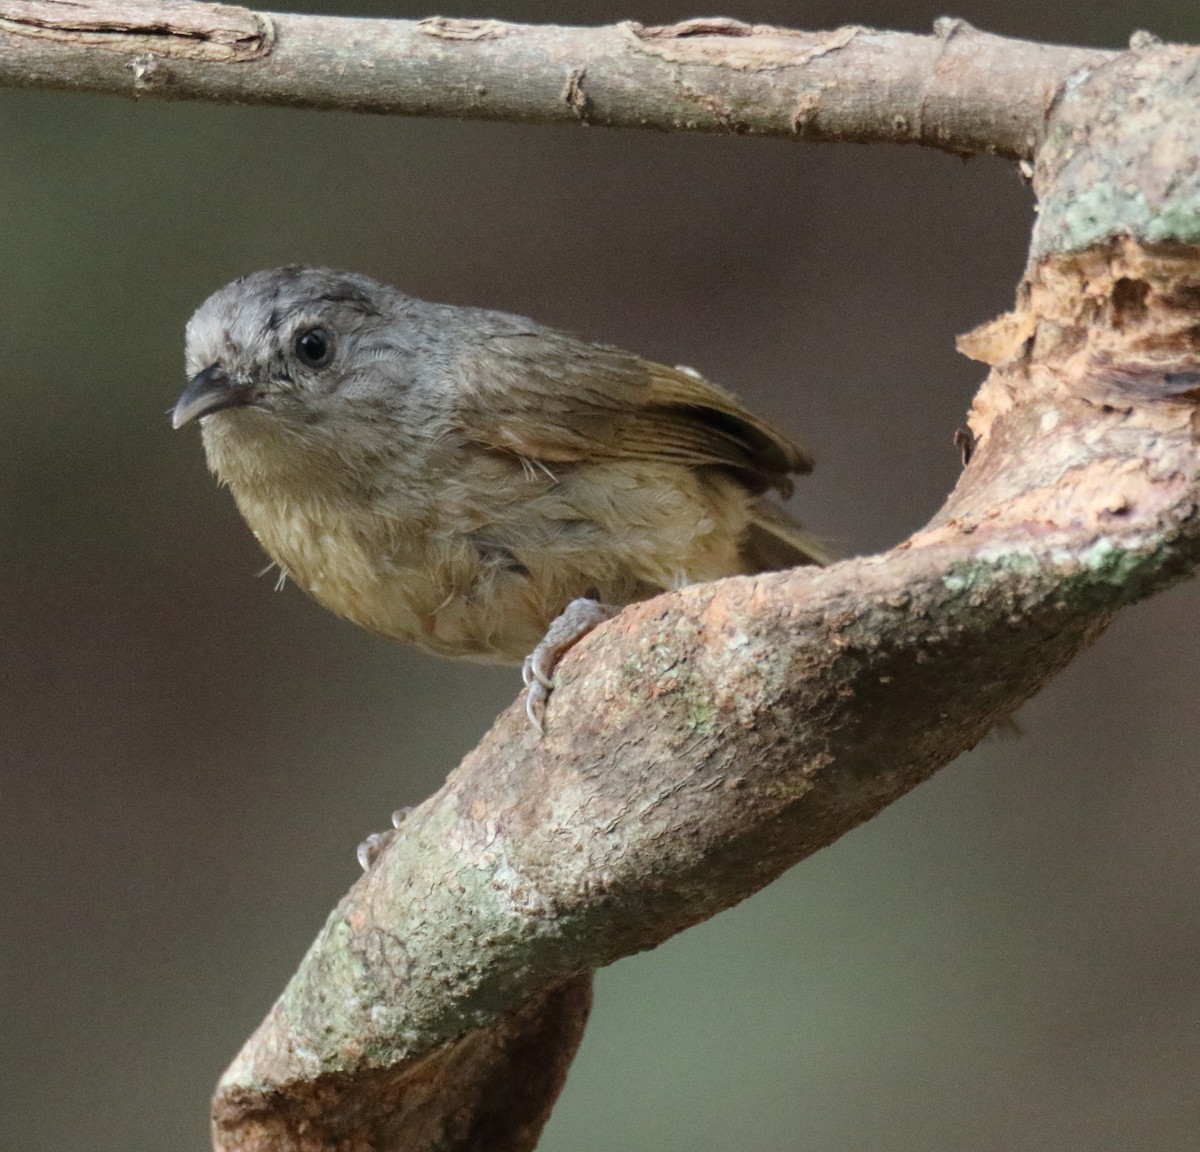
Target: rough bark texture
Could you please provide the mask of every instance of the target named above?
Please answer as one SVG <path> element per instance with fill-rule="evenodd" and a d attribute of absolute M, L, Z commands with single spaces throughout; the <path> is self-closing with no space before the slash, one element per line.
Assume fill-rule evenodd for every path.
<path fill-rule="evenodd" d="M 971 412 L 972 454 L 956 490 L 929 526 L 884 556 L 685 589 L 624 611 L 566 657 L 541 742 L 514 705 L 436 794 L 410 814 L 389 848 L 335 910 L 287 990 L 223 1078 L 214 1102 L 215 1146 L 245 1151 L 531 1149 L 582 1033 L 593 970 L 727 908 L 896 798 L 976 742 L 1093 640 L 1121 608 L 1194 572 L 1200 552 L 1200 51 L 1138 40 L 1121 56 L 999 41 L 947 21 L 931 40 L 862 31 L 810 35 L 705 20 L 665 29 L 531 29 L 478 21 L 375 22 L 272 16 L 204 5 L 0 3 L 0 82 L 409 112 L 798 134 L 815 138 L 904 139 L 1033 158 L 1041 216 L 1013 312 L 962 338 L 962 350 L 992 367 Z"/>
<path fill-rule="evenodd" d="M 308 1091 L 264 1096 L 254 1088 L 243 1093 L 232 1087 L 214 1117 L 214 1145 L 221 1149 L 287 1149 L 296 1152 L 368 1152 L 380 1149 L 460 1149 L 466 1152 L 516 1152 L 533 1147 L 558 1095 L 583 1032 L 591 1002 L 592 974 L 586 973 L 541 992 L 453 1044 L 444 1045 L 409 1063 L 384 1063 L 364 1073 L 345 1076 L 334 1073 L 321 1076 Z"/>
<path fill-rule="evenodd" d="M 409 815 L 394 842 L 339 906 L 278 1004 L 225 1076 L 215 1101 L 219 1148 L 473 1148 L 465 1132 L 485 1084 L 506 1083 L 516 1067 L 504 1050 L 485 1074 L 439 1075 L 510 1027 L 555 1030 L 546 992 L 727 908 L 872 814 L 972 745 L 1095 639 L 1119 609 L 1192 573 L 1200 559 L 1200 249 L 1192 245 L 1199 219 L 1196 50 L 1145 45 L 1073 80 L 1057 103 L 1035 173 L 1043 219 L 1014 311 L 962 339 L 963 351 L 993 366 L 970 415 L 975 450 L 954 493 L 928 527 L 884 556 L 691 588 L 628 609 L 569 654 L 539 742 L 515 705 L 435 795 Z M 319 1114 L 321 1141 L 284 1134 L 279 1116 Z M 489 1147 L 532 1148 L 538 1125 L 522 1121 Z M 417 1094 L 421 1123 L 397 1123 Z M 562 1062 L 578 1034 L 562 1027 Z"/>
<path fill-rule="evenodd" d="M 1097 50 L 1043 45 L 985 35 L 961 21 L 941 19 L 930 37 L 849 26 L 832 32 L 809 32 L 713 18 L 654 28 L 631 22 L 596 28 L 516 25 L 487 19 L 377 20 L 261 13 L 238 7 L 173 0 L 0 0 L 0 85 L 63 88 L 170 99 L 194 99 L 435 116 L 709 131 L 834 140 L 917 142 L 964 154 L 988 152 L 1031 160 L 1057 92 L 1068 75 L 1112 56 Z"/>

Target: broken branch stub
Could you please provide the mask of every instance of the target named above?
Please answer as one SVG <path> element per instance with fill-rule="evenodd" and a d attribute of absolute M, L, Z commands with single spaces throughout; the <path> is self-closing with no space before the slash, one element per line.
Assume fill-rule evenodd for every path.
<path fill-rule="evenodd" d="M 435 794 L 407 817 L 400 834 L 337 908 L 282 997 L 222 1080 L 213 1106 L 218 1149 L 530 1149 L 579 1036 L 587 973 L 727 908 L 871 815 L 976 742 L 1096 638 L 1118 610 L 1191 574 L 1200 560 L 1200 470 L 1196 411 L 1200 394 L 1199 85 L 1195 50 L 1151 46 L 1079 75 L 1060 96 L 1036 170 L 1042 217 L 1014 311 L 963 339 L 963 350 L 992 366 L 969 417 L 976 447 L 956 489 L 930 525 L 884 556 L 693 587 L 630 608 L 566 657 L 540 742 L 515 705 Z M 523 1109 L 497 1109 L 495 1086 L 518 1082 L 527 1064 L 537 1083 Z"/>

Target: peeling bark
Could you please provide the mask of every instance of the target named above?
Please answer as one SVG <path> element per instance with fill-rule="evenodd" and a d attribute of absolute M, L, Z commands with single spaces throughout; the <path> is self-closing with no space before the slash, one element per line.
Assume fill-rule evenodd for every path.
<path fill-rule="evenodd" d="M 1095 639 L 1121 608 L 1191 575 L 1200 563 L 1200 51 L 1139 37 L 1120 55 L 1002 41 L 947 20 L 930 39 L 856 29 L 807 34 L 710 18 L 665 28 L 531 29 L 483 20 L 363 21 L 260 15 L 225 6 L 0 0 L 0 83 L 412 113 L 796 135 L 813 139 L 904 140 L 1030 159 L 1041 213 L 1013 311 L 960 339 L 960 349 L 991 368 L 971 411 L 960 481 L 930 525 L 882 556 L 689 588 L 627 609 L 567 655 L 539 742 L 516 704 L 404 826 L 333 913 L 281 998 L 222 1079 L 214 1101 L 214 1146 L 242 1152 L 532 1149 L 582 1033 L 594 970 L 729 907 L 895 799 L 978 741 Z"/>
<path fill-rule="evenodd" d="M 1075 78 L 1059 95 L 1035 172 L 1043 219 L 1013 311 L 960 340 L 961 349 L 992 368 L 970 412 L 970 458 L 953 493 L 928 526 L 883 556 L 696 587 L 630 607 L 566 657 L 540 742 L 514 705 L 431 799 L 409 814 L 398 836 L 337 909 L 277 1005 L 226 1075 L 215 1098 L 222 1148 L 283 1149 L 310 1145 L 244 1137 L 252 1108 L 300 1108 L 335 1080 L 340 1094 L 321 1110 L 327 1149 L 364 1132 L 362 1148 L 474 1148 L 414 1126 L 397 1133 L 374 1102 L 381 1075 L 399 1102 L 425 1082 L 427 1061 L 476 1045 L 521 1005 L 732 905 L 895 799 L 977 742 L 1097 637 L 1121 608 L 1192 574 L 1200 560 L 1200 248 L 1190 242 L 1199 218 L 1196 50 L 1146 44 Z M 460 1117 L 477 1088 L 455 1077 L 441 1082 L 436 1109 Z M 537 1132 L 529 1126 L 503 1147 L 532 1147 Z"/>

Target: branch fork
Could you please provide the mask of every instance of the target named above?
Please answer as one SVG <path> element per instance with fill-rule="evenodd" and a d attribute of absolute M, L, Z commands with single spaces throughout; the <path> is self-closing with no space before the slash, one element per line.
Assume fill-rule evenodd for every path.
<path fill-rule="evenodd" d="M 515 704 L 429 800 L 410 812 L 379 858 L 336 908 L 284 993 L 222 1079 L 214 1100 L 214 1146 L 237 1151 L 532 1149 L 562 1083 L 588 1013 L 592 971 L 727 908 L 870 816 L 977 742 L 1094 640 L 1122 608 L 1193 574 L 1200 552 L 1200 51 L 1138 34 L 1123 54 L 1005 40 L 947 20 L 929 38 L 853 27 L 817 34 L 709 18 L 666 27 L 558 28 L 463 20 L 379 21 L 259 13 L 225 5 L 117 0 L 0 0 L 0 84 L 420 115 L 761 134 L 798 139 L 914 142 L 963 154 L 991 152 L 1022 162 L 1041 210 L 1013 311 L 960 339 L 960 349 L 991 369 L 971 409 L 961 480 L 930 524 L 884 555 L 683 589 L 624 610 L 565 656 L 541 741 Z"/>

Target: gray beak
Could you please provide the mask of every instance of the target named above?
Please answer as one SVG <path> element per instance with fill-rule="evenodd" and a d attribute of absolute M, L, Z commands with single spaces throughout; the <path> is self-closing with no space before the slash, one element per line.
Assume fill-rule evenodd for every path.
<path fill-rule="evenodd" d="M 233 382 L 219 365 L 215 363 L 192 376 L 172 411 L 172 425 L 176 430 L 205 415 L 221 410 L 253 403 L 255 396 L 253 384 Z"/>

